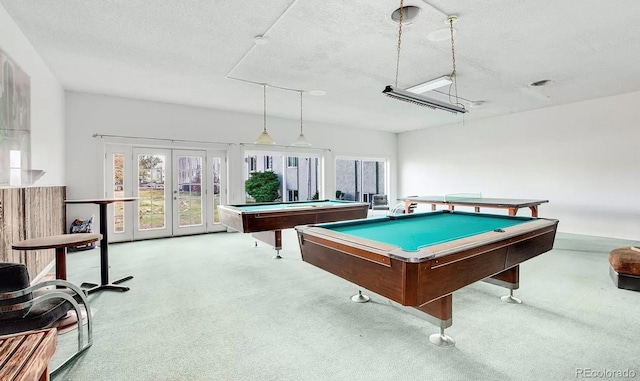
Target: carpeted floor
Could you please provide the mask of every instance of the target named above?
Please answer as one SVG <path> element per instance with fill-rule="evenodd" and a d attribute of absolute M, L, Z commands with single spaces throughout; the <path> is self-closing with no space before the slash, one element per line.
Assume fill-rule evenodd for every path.
<path fill-rule="evenodd" d="M 371 303 L 359 304 L 349 301 L 359 287 L 301 261 L 294 230 L 284 233 L 283 260 L 272 260 L 273 250 L 262 243 L 256 248 L 249 234 L 223 233 L 110 245 L 111 278 L 134 275 L 126 284 L 132 289 L 125 293 L 105 291 L 89 296 L 94 309 L 94 345 L 74 364 L 54 380 L 98 381 L 103 380 L 530 380 L 573 380 L 589 372 L 632 370 L 640 379 L 640 323 L 640 293 L 616 289 L 608 275 L 608 253 L 613 248 L 631 245 L 639 242 L 558 233 L 554 250 L 522 264 L 520 287 L 515 293 L 524 303 L 516 306 L 499 301 L 506 290 L 480 281 L 453 294 L 453 326 L 446 331 L 457 341 L 454 348 L 440 348 L 429 343 L 428 337 L 439 329 L 416 316 L 389 305 L 385 299 L 362 290 L 373 298 Z M 99 250 L 68 254 L 68 279 L 76 284 L 99 279 Z M 74 350 L 76 336 L 71 333 L 59 337 L 59 348 L 52 365 Z"/>

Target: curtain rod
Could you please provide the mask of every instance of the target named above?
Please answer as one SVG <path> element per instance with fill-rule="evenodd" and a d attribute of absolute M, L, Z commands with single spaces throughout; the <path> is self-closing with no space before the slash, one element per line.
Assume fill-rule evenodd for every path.
<path fill-rule="evenodd" d="M 94 133 L 91 137 L 98 138 L 102 138 L 109 137 L 116 138 L 137 139 L 154 140 L 175 142 L 179 142 L 202 143 L 219 144 L 228 145 L 235 145 L 235 143 L 223 142 L 210 141 L 198 140 L 176 139 L 163 138 L 149 137 L 133 136 L 119 135 L 114 135 Z"/>
<path fill-rule="evenodd" d="M 288 145 L 271 144 L 265 145 L 267 144 L 244 143 L 239 143 L 240 146 L 247 147 L 258 150 L 262 149 L 268 151 L 270 147 L 276 147 L 288 149 L 314 150 L 328 151 L 331 152 L 332 150 L 328 148 L 313 147 Z"/>

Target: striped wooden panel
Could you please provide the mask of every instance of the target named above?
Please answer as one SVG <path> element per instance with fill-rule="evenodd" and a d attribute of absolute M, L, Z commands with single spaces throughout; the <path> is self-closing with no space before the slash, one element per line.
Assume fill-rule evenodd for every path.
<path fill-rule="evenodd" d="M 55 250 L 25 251 L 18 251 L 10 249 L 12 244 L 25 239 L 43 237 L 65 233 L 65 207 L 64 200 L 66 196 L 66 186 L 52 186 L 48 187 L 10 188 L 0 189 L 0 250 L 0 261 L 26 264 L 32 279 L 55 259 Z"/>

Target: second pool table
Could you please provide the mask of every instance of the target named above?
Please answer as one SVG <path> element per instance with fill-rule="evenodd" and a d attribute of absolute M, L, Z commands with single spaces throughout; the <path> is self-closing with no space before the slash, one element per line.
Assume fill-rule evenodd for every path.
<path fill-rule="evenodd" d="M 339 200 L 310 200 L 308 201 L 257 203 L 218 206 L 221 223 L 230 228 L 245 233 L 252 233 L 254 238 L 271 245 L 276 249 L 276 258 L 281 258 L 279 252 L 282 247 L 282 229 L 292 228 L 299 225 L 367 218 L 369 204 L 365 203 Z"/>
<path fill-rule="evenodd" d="M 431 342 L 437 345 L 448 346 L 454 345 L 453 339 L 444 334 L 444 329 L 452 326 L 452 293 L 457 290 L 474 282 L 482 280 L 509 288 L 510 295 L 502 298 L 506 301 L 517 302 L 512 293 L 519 285 L 519 264 L 552 249 L 557 227 L 558 220 L 451 211 L 443 211 L 383 217 L 371 219 L 296 227 L 303 260 L 313 265 L 374 292 L 400 305 L 421 311 L 428 321 L 440 326 L 440 333 L 430 336 Z M 355 301 L 366 301 L 365 296 L 355 296 Z"/>

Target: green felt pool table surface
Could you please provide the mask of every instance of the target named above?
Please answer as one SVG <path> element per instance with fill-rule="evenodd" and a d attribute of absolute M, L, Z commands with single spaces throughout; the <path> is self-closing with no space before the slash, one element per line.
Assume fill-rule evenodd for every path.
<path fill-rule="evenodd" d="M 513 217 L 497 215 L 479 214 L 434 212 L 411 215 L 404 218 L 393 218 L 385 217 L 364 221 L 331 223 L 317 226 L 334 231 L 399 247 L 407 251 L 415 251 L 423 247 L 437 244 L 510 227 L 531 221 L 531 218 Z"/>

